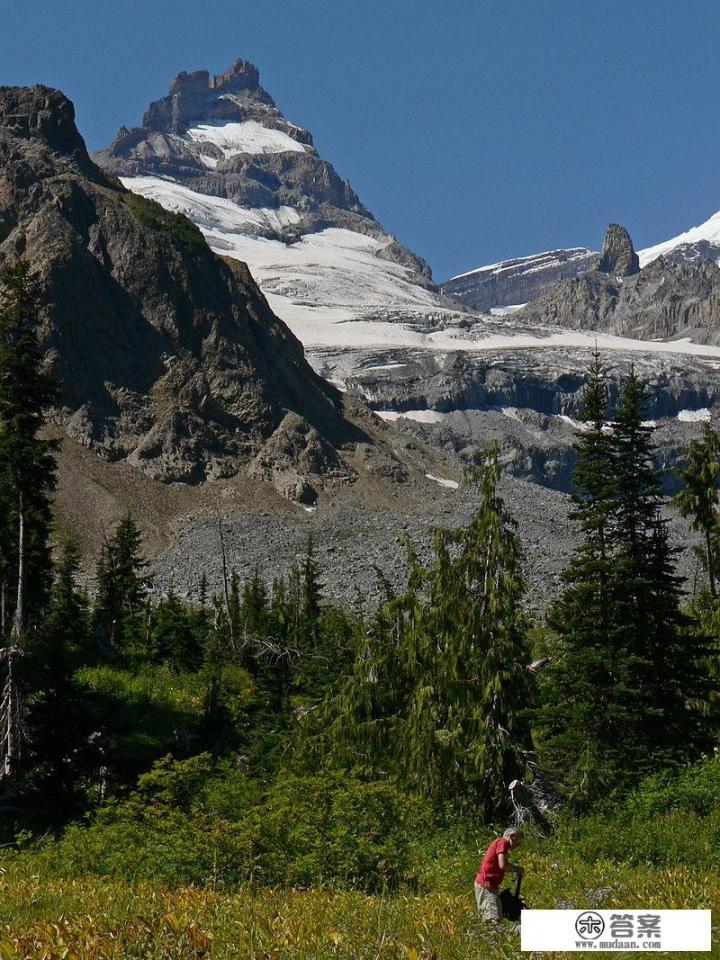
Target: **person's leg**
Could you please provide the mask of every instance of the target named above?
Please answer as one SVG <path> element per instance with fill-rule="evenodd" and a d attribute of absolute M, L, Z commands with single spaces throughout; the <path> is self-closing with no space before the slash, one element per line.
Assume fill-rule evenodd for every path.
<path fill-rule="evenodd" d="M 498 922 L 502 917 L 502 907 L 498 891 L 489 890 L 476 883 L 475 888 L 476 901 L 479 912 L 484 920 L 490 922 Z"/>

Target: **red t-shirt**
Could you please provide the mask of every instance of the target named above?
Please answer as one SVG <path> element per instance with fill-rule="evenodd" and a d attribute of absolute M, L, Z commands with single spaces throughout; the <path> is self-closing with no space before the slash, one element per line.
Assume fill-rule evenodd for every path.
<path fill-rule="evenodd" d="M 486 888 L 493 889 L 498 889 L 505 875 L 505 870 L 501 868 L 498 860 L 499 854 L 506 854 L 510 848 L 510 841 L 505 838 L 499 838 L 490 844 L 485 854 L 479 871 L 476 877 L 476 882 Z"/>

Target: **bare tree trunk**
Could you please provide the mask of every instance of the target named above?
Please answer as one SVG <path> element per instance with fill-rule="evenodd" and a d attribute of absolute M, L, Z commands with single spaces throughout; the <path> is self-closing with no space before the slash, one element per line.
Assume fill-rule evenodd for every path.
<path fill-rule="evenodd" d="M 26 537 L 25 508 L 23 493 L 19 492 L 19 521 L 18 544 L 18 570 L 17 599 L 11 634 L 11 639 L 18 643 L 23 636 L 25 624 L 25 593 L 27 560 Z"/>
<path fill-rule="evenodd" d="M 4 662 L 6 669 L 6 677 L 0 704 L 0 760 L 2 764 L 0 771 L 0 778 L 9 776 L 14 772 L 22 738 L 20 691 L 15 674 L 15 659 L 20 653 L 17 647 L 9 647 L 0 651 L 0 662 Z"/>
<path fill-rule="evenodd" d="M 0 586 L 0 636 L 4 639 L 7 635 L 7 582 L 4 577 Z"/>
<path fill-rule="evenodd" d="M 27 556 L 25 504 L 22 491 L 18 497 L 19 516 L 18 545 L 18 572 L 17 599 L 10 636 L 10 645 L 2 651 L 7 673 L 0 708 L 0 758 L 2 762 L 2 777 L 10 776 L 14 771 L 19 754 L 22 736 L 22 716 L 21 693 L 15 671 L 15 658 L 21 654 L 21 643 L 25 625 L 24 616 Z"/>
<path fill-rule="evenodd" d="M 717 595 L 715 579 L 714 560 L 711 539 L 710 531 L 706 529 L 705 534 L 706 546 L 707 566 L 711 596 L 715 598 Z"/>
<path fill-rule="evenodd" d="M 231 612 L 227 559 L 222 521 L 219 508 L 215 505 L 218 532 L 221 551 L 224 595 L 230 639 L 231 649 L 234 655 L 236 651 L 235 627 Z"/>

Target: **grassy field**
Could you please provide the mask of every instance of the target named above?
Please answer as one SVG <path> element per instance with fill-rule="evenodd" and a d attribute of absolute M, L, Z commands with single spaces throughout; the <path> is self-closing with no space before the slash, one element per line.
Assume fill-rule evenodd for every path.
<path fill-rule="evenodd" d="M 153 884 L 139 884 L 95 878 L 60 879 L 43 873 L 42 861 L 30 854 L 5 859 L 0 882 L 0 959 L 9 960 L 103 960 L 117 957 L 150 960 L 199 960 L 203 958 L 236 958 L 244 960 L 322 960 L 326 958 L 409 960 L 496 960 L 521 956 L 518 926 L 506 922 L 498 929 L 488 929 L 477 919 L 470 885 L 449 876 L 443 888 L 424 894 L 398 893 L 374 896 L 349 891 L 247 890 L 228 892 L 195 889 L 165 890 Z M 715 922 L 713 956 L 720 956 L 720 877 L 714 872 L 685 866 L 669 869 L 618 865 L 609 861 L 591 864 L 577 857 L 552 857 L 529 852 L 522 858 L 527 870 L 525 895 L 530 905 L 539 908 L 577 907 L 712 908 Z M 673 956 L 704 958 L 712 955 L 684 953 Z"/>

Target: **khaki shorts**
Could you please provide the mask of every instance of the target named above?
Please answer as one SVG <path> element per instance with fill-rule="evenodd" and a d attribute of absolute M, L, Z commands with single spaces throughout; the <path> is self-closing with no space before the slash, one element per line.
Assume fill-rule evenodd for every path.
<path fill-rule="evenodd" d="M 476 882 L 474 886 L 477 906 L 480 913 L 483 919 L 491 921 L 502 919 L 502 906 L 498 890 L 490 890 L 485 888 Z"/>

